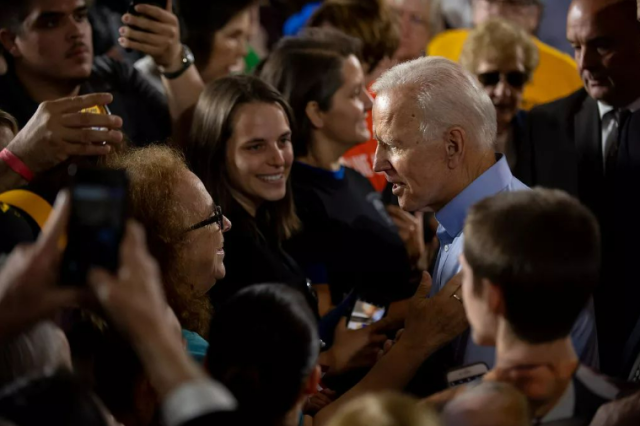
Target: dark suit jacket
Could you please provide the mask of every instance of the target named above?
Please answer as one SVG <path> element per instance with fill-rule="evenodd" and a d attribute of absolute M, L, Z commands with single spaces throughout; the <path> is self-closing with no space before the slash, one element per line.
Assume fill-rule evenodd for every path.
<path fill-rule="evenodd" d="M 599 215 L 602 208 L 602 195 L 604 188 L 604 173 L 601 143 L 601 125 L 597 102 L 590 97 L 585 90 L 581 89 L 569 96 L 553 102 L 536 107 L 528 115 L 523 143 L 516 173 L 524 183 L 530 186 L 541 186 L 562 189 L 575 196 Z"/>

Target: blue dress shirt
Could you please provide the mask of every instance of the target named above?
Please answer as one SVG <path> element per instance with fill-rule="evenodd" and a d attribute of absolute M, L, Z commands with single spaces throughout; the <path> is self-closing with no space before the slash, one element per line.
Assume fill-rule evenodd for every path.
<path fill-rule="evenodd" d="M 440 243 L 440 247 L 433 274 L 432 296 L 442 289 L 446 283 L 460 271 L 459 257 L 463 250 L 463 227 L 469 208 L 481 200 L 504 191 L 511 191 L 528 190 L 529 188 L 512 175 L 506 159 L 503 155 L 497 155 L 498 161 L 490 168 L 468 186 L 444 207 L 434 215 L 439 223 L 437 234 Z M 577 353 L 583 364 L 598 369 L 597 335 L 595 325 L 595 319 L 592 301 L 577 320 L 572 333 L 572 340 Z M 495 347 L 482 347 L 475 344 L 468 332 L 454 341 L 456 356 L 456 360 L 464 365 L 482 362 L 486 363 L 489 368 L 493 368 L 495 360 Z"/>

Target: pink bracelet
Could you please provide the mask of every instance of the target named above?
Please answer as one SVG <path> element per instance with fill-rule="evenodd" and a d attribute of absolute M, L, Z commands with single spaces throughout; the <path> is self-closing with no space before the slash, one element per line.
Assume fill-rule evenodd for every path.
<path fill-rule="evenodd" d="M 34 175 L 27 165 L 11 152 L 5 148 L 0 153 L 0 160 L 4 161 L 7 165 L 10 168 L 28 182 L 30 182 L 34 177 Z"/>

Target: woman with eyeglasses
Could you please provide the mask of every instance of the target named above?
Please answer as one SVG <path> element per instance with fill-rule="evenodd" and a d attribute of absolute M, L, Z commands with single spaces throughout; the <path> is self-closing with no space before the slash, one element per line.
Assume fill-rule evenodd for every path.
<path fill-rule="evenodd" d="M 234 230 L 226 237 L 226 277 L 218 283 L 211 293 L 211 298 L 217 308 L 243 288 L 262 283 L 284 283 L 301 291 L 313 311 L 317 313 L 317 302 L 308 287 L 305 274 L 282 248 L 282 242 L 289 238 L 299 227 L 299 220 L 295 212 L 289 178 L 293 161 L 292 136 L 292 113 L 287 103 L 276 90 L 255 76 L 231 76 L 212 82 L 206 88 L 197 104 L 186 154 L 190 167 L 202 180 L 206 188 L 234 223 Z"/>
<path fill-rule="evenodd" d="M 225 276 L 225 264 L 224 233 L 231 229 L 231 223 L 222 213 L 220 206 L 216 205 L 198 177 L 187 168 L 182 154 L 166 146 L 154 145 L 111 156 L 107 160 L 107 167 L 126 170 L 129 180 L 128 203 L 133 217 L 144 226 L 150 252 L 158 261 L 168 302 L 180 321 L 189 352 L 198 360 L 203 360 L 209 345 L 203 337 L 208 337 L 213 308 L 208 295 L 210 289 Z"/>
<path fill-rule="evenodd" d="M 523 30 L 506 21 L 500 20 L 490 20 L 471 31 L 464 45 L 460 60 L 460 64 L 476 76 L 495 106 L 497 118 L 496 152 L 504 153 L 513 172 L 517 172 L 517 159 L 524 131 L 525 112 L 520 109 L 524 89 L 538 65 L 539 59 L 538 49 L 529 35 Z"/>

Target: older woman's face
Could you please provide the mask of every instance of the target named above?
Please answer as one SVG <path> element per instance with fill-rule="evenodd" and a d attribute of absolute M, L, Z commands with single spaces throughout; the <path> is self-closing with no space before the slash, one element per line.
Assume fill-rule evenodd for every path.
<path fill-rule="evenodd" d="M 230 229 L 231 224 L 225 216 L 223 230 L 216 222 L 187 232 L 187 236 L 180 255 L 183 270 L 186 275 L 185 279 L 197 295 L 204 296 L 217 281 L 225 277 L 224 256 L 224 240 L 223 233 Z M 180 204 L 185 214 L 184 227 L 187 229 L 213 216 L 215 208 L 213 200 L 198 177 L 189 171 L 183 170 L 175 186 L 176 202 Z"/>
<path fill-rule="evenodd" d="M 419 57 L 423 55 L 430 36 L 430 30 L 429 26 L 430 12 L 429 8 L 430 0 L 387 0 L 390 6 L 398 15 L 401 29 L 401 36 L 400 45 L 395 54 L 395 58 L 401 61 L 411 60 Z"/>
<path fill-rule="evenodd" d="M 491 99 L 496 109 L 498 129 L 499 133 L 508 130 L 511 123 L 518 111 L 522 98 L 524 87 L 524 82 L 526 82 L 524 59 L 524 54 L 521 50 L 516 54 L 497 58 L 498 55 L 492 55 L 482 59 L 478 63 L 475 73 L 484 89 Z M 524 80 L 522 85 L 520 80 Z"/>

